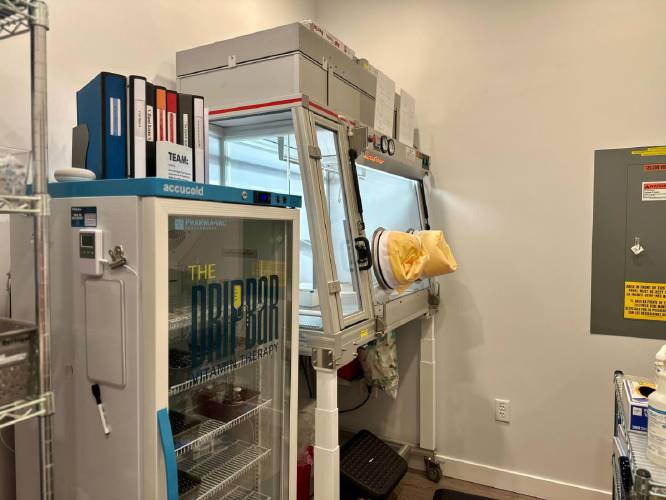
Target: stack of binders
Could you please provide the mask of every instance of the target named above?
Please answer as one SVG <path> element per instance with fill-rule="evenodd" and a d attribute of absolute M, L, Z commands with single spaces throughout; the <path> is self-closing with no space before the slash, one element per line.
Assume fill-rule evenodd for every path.
<path fill-rule="evenodd" d="M 93 171 L 99 179 L 156 177 L 159 173 L 158 142 L 175 143 L 191 149 L 192 165 L 188 180 L 203 183 L 208 179 L 207 150 L 208 111 L 204 106 L 203 97 L 179 93 L 147 82 L 145 77 L 132 75 L 128 77 L 103 71 L 77 93 L 77 125 L 87 125 L 89 138 L 86 156 L 86 168 Z"/>

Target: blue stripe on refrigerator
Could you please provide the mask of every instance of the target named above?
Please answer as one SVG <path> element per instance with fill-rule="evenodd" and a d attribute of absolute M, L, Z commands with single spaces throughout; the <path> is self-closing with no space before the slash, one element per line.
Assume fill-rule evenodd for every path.
<path fill-rule="evenodd" d="M 178 500 L 179 495 L 178 486 L 178 479 L 177 466 L 172 431 L 167 408 L 159 409 L 157 413 L 158 424 L 165 464 L 167 485 L 167 500 Z"/>

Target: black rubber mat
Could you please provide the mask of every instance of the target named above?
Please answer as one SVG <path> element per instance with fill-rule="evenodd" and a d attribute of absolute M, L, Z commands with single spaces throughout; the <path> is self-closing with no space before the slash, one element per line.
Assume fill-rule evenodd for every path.
<path fill-rule="evenodd" d="M 438 489 L 435 493 L 432 500 L 493 500 L 488 497 L 475 495 L 456 491 L 447 489 Z"/>

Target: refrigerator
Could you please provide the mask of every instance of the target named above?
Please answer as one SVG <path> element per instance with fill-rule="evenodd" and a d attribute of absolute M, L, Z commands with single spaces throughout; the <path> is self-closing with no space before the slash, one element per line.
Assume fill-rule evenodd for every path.
<path fill-rule="evenodd" d="M 298 246 L 300 197 L 266 192 L 159 179 L 133 179 L 51 184 L 51 233 L 53 373 L 55 392 L 55 497 L 62 500 L 295 499 L 297 391 Z M 29 242 L 32 226 L 26 218 L 14 217 L 11 222 L 12 242 Z M 15 272 L 30 270 L 32 256 L 17 243 L 12 245 L 12 264 Z M 11 296 L 19 301 L 29 294 L 30 280 L 16 284 Z"/>

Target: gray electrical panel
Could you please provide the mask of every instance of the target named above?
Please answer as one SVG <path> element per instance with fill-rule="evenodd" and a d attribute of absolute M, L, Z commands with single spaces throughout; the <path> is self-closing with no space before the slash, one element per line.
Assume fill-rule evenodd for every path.
<path fill-rule="evenodd" d="M 659 146 L 595 151 L 592 266 L 591 333 L 661 339 L 666 339 L 666 147 Z"/>

